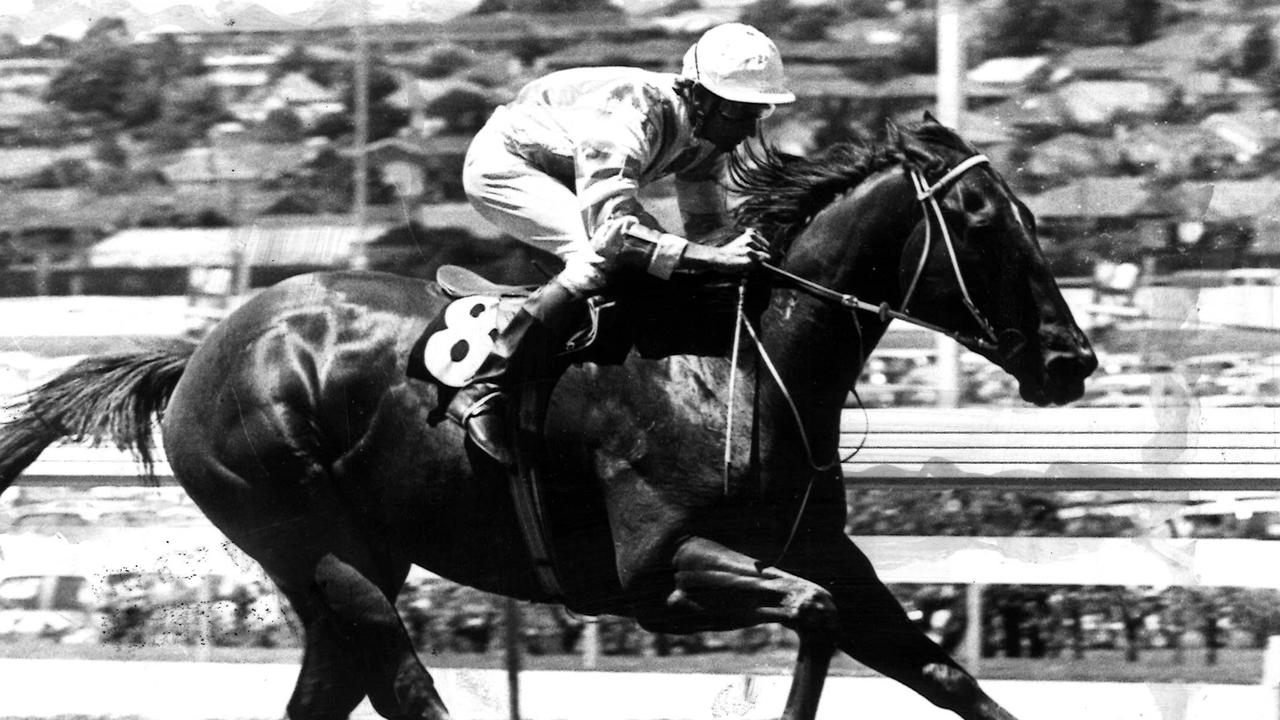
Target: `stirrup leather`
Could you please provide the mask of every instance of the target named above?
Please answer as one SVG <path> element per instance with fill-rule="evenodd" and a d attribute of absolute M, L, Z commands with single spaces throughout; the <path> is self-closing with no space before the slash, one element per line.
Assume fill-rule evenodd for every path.
<path fill-rule="evenodd" d="M 501 389 L 495 389 L 471 403 L 469 407 L 463 412 L 459 418 L 459 424 L 465 429 L 472 417 L 486 410 L 490 409 L 490 404 L 495 400 L 501 398 L 505 398 L 506 392 Z"/>

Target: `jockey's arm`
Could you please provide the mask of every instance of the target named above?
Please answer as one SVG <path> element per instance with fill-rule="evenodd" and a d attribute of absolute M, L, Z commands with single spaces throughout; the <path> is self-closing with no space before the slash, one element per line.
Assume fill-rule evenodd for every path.
<path fill-rule="evenodd" d="M 618 266 L 642 269 L 654 276 L 667 279 L 676 271 L 740 274 L 748 270 L 760 259 L 767 257 L 767 245 L 753 232 L 743 232 L 726 244 L 717 246 L 695 243 L 644 222 L 642 218 L 648 216 L 637 202 L 619 201 L 618 206 L 628 208 L 633 212 L 618 212 L 609 215 L 592 234 L 592 244 L 598 253 Z"/>
<path fill-rule="evenodd" d="M 725 245 L 713 246 L 693 243 L 674 235 L 653 230 L 635 222 L 622 224 L 617 230 L 619 238 L 616 242 L 618 260 L 621 264 L 644 268 L 654 275 L 667 279 L 674 271 L 713 272 L 736 274 L 747 271 L 760 259 L 767 256 L 767 247 L 754 233 L 744 232 Z M 656 268 L 660 263 L 669 269 L 664 273 L 657 272 Z M 663 259 L 663 252 L 670 253 L 671 259 Z"/>
<path fill-rule="evenodd" d="M 733 231 L 724 182 L 728 155 L 718 153 L 708 157 L 705 161 L 677 175 L 675 179 L 677 200 L 686 232 L 691 239 L 703 242 L 726 231 Z M 739 233 L 737 237 L 728 243 L 716 243 L 718 247 L 691 243 L 685 250 L 680 268 L 696 271 L 736 272 L 750 267 L 767 249 L 764 243 L 752 233 Z"/>
<path fill-rule="evenodd" d="M 675 175 L 676 197 L 686 235 L 692 240 L 705 242 L 712 234 L 729 228 L 731 224 L 727 201 L 727 195 L 723 181 L 725 173 L 726 154 L 716 153 L 697 165 Z"/>
<path fill-rule="evenodd" d="M 721 247 L 701 246 L 666 231 L 643 207 L 637 198 L 641 171 L 659 140 L 660 127 L 645 115 L 629 108 L 620 108 L 601 116 L 592 137 L 579 140 L 576 153 L 576 189 L 586 227 L 597 252 L 620 265 L 640 268 L 657 277 L 668 278 L 677 270 L 740 273 L 749 268 L 764 246 L 748 233 Z M 693 176 L 685 191 L 693 193 L 679 202 L 686 221 L 693 220 L 697 230 L 715 230 L 727 221 L 727 210 L 722 220 L 716 200 L 710 194 L 704 178 Z"/>

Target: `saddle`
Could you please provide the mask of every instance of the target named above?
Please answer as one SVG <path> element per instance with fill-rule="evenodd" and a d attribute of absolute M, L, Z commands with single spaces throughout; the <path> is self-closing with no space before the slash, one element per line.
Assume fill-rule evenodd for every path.
<path fill-rule="evenodd" d="M 443 294 L 455 300 L 450 306 L 462 303 L 453 313 L 465 325 L 475 325 L 486 334 L 495 333 L 507 324 L 528 296 L 538 289 L 539 285 L 511 285 L 495 283 L 473 271 L 459 266 L 445 265 L 438 268 L 436 281 Z M 622 341 L 615 313 L 617 302 L 602 296 L 590 298 L 587 304 L 587 312 L 579 329 L 573 333 L 559 354 L 571 356 L 576 363 L 589 359 L 596 362 L 618 363 L 625 359 L 626 348 L 620 346 Z M 480 347 L 474 349 L 481 360 L 492 345 L 481 340 Z M 602 327 L 605 331 L 602 337 L 613 339 L 610 343 L 600 343 Z M 592 357 L 575 357 L 590 349 Z M 447 307 L 443 316 L 450 313 Z M 464 307 L 466 318 L 462 317 Z"/>
<path fill-rule="evenodd" d="M 575 363 L 621 364 L 633 349 L 642 357 L 653 359 L 679 354 L 718 356 L 726 354 L 731 342 L 737 298 L 736 285 L 726 282 L 709 282 L 687 278 L 664 281 L 646 276 L 625 276 L 619 279 L 614 294 L 589 298 L 581 326 L 557 353 L 552 364 L 561 366 L 555 375 Z M 446 265 L 438 269 L 436 282 L 442 294 L 453 300 L 430 322 L 410 353 L 409 377 L 436 383 L 450 394 L 467 383 L 493 346 L 492 338 L 507 324 L 538 285 L 510 285 L 494 283 L 465 267 Z"/>

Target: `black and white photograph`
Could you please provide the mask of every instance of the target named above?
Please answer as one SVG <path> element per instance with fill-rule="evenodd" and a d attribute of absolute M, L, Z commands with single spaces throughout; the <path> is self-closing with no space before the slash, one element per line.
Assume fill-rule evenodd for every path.
<path fill-rule="evenodd" d="M 1280 717 L 1280 3 L 1263 0 L 4 0 L 0 12 L 0 720 L 1275 720 Z"/>

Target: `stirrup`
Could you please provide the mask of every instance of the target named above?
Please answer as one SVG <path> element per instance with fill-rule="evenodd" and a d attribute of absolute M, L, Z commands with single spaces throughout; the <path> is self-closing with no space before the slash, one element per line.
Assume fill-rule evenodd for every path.
<path fill-rule="evenodd" d="M 515 466 L 516 460 L 512 434 L 506 407 L 494 407 L 496 399 L 506 400 L 503 390 L 495 390 L 483 396 L 471 405 L 462 417 L 461 424 L 469 440 L 479 449 L 498 463 L 509 469 Z"/>

